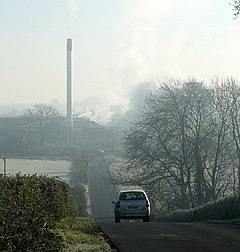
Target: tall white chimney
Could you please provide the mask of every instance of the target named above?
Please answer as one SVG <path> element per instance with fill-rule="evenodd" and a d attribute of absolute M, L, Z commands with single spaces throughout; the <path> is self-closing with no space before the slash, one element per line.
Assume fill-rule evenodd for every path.
<path fill-rule="evenodd" d="M 72 39 L 68 38 L 67 41 L 67 119 L 68 137 L 68 142 L 72 143 L 72 130 L 73 124 L 72 105 Z"/>

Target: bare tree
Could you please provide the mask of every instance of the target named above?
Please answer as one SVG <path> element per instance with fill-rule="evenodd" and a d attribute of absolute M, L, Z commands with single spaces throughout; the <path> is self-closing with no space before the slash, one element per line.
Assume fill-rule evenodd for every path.
<path fill-rule="evenodd" d="M 48 106 L 44 104 L 35 104 L 31 110 L 30 108 L 26 114 L 32 117 L 37 128 L 39 132 L 40 138 L 40 143 L 42 147 L 44 144 L 45 139 L 46 131 L 49 126 L 59 114 L 59 113 L 56 108 L 52 106 Z"/>
<path fill-rule="evenodd" d="M 142 186 L 158 199 L 161 197 L 162 207 L 166 210 L 180 208 L 187 208 L 195 206 L 224 195 L 230 191 L 233 175 L 233 163 L 237 167 L 235 150 L 239 144 L 240 131 L 235 119 L 235 125 L 231 116 L 236 109 L 232 103 L 232 96 L 227 87 L 227 82 L 210 88 L 205 85 L 194 80 L 183 82 L 172 80 L 161 84 L 159 91 L 146 97 L 145 104 L 132 122 L 131 128 L 126 132 L 124 140 L 125 158 L 125 166 L 121 168 L 118 178 L 122 183 Z M 235 136 L 236 147 L 233 145 Z M 220 81 L 215 80 L 215 84 Z"/>
<path fill-rule="evenodd" d="M 208 156 L 216 157 L 212 165 L 212 171 L 213 171 L 211 179 L 212 185 L 211 189 L 215 191 L 215 195 L 218 196 L 221 192 L 220 188 L 225 189 L 227 184 L 232 187 L 232 192 L 236 193 L 237 189 L 239 192 L 240 176 L 240 104 L 240 87 L 238 82 L 232 78 L 228 78 L 223 80 L 216 79 L 212 81 L 213 93 L 212 99 L 215 113 L 216 123 L 213 118 L 212 124 L 214 125 L 217 132 L 215 139 L 216 139 L 216 151 L 214 155 L 212 154 Z M 218 182 L 218 187 L 217 184 L 217 180 Z"/>
<path fill-rule="evenodd" d="M 208 145 L 204 139 L 204 134 L 200 134 L 203 130 L 206 121 L 209 116 L 209 111 L 206 107 L 207 102 L 205 89 L 198 83 L 193 82 L 183 83 L 172 80 L 162 85 L 158 93 L 150 95 L 146 100 L 145 105 L 125 137 L 126 165 L 131 173 L 136 169 L 136 173 L 135 181 L 140 182 L 139 177 L 141 177 L 141 183 L 147 185 L 152 185 L 157 182 L 159 186 L 164 185 L 166 199 L 172 199 L 176 208 L 180 207 L 185 208 L 195 205 L 195 198 L 194 194 L 197 194 L 197 204 L 202 203 L 203 193 L 203 167 L 201 159 L 201 146 L 204 142 Z M 193 190 L 193 182 L 196 186 L 196 191 Z"/>
<path fill-rule="evenodd" d="M 233 11 L 235 12 L 234 15 L 236 19 L 240 13 L 240 0 L 231 0 L 233 1 L 229 4 L 233 7 Z"/>
<path fill-rule="evenodd" d="M 208 189 L 207 187 L 206 194 L 207 200 L 215 199 L 224 194 L 229 185 L 228 181 L 231 177 L 230 166 L 230 160 L 231 150 L 233 146 L 233 140 L 231 136 L 231 125 L 230 118 L 231 104 L 230 94 L 227 86 L 224 80 L 220 80 L 217 78 L 212 80 L 211 99 L 211 105 L 214 112 L 212 115 L 210 123 L 213 127 L 213 133 L 211 139 L 212 147 L 206 156 L 207 156 L 205 163 L 206 176 L 205 174 Z"/>
<path fill-rule="evenodd" d="M 240 88 L 239 83 L 235 80 L 231 78 L 227 80 L 226 84 L 229 90 L 229 92 L 231 100 L 230 114 L 231 120 L 231 125 L 232 135 L 235 146 L 235 152 L 236 156 L 235 163 L 232 165 L 237 167 L 237 181 L 238 179 L 237 186 L 237 191 L 240 192 Z"/>

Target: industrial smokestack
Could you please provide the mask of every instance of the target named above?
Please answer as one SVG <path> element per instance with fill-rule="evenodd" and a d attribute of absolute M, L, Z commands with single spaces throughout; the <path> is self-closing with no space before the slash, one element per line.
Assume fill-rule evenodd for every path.
<path fill-rule="evenodd" d="M 68 142 L 71 143 L 72 141 L 72 129 L 73 125 L 72 106 L 72 39 L 67 39 L 67 119 L 68 137 Z"/>
<path fill-rule="evenodd" d="M 72 39 L 67 39 L 67 116 L 68 126 L 72 127 L 72 58 L 71 60 L 72 54 Z"/>

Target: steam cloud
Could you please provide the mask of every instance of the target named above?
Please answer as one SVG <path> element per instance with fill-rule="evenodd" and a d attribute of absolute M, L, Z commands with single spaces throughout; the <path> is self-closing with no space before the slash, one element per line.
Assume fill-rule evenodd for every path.
<path fill-rule="evenodd" d="M 210 0 L 195 0 L 194 5 L 192 0 L 181 1 L 175 0 L 122 0 L 121 2 L 123 9 L 116 26 L 117 34 L 125 34 L 119 44 L 119 49 L 116 56 L 113 71 L 114 77 L 108 82 L 112 82 L 109 89 L 109 95 L 106 90 L 101 98 L 91 97 L 82 102 L 76 107 L 75 112 L 80 115 L 103 124 L 107 124 L 114 118 L 123 116 L 129 109 L 133 109 L 139 106 L 144 98 L 150 82 L 154 83 L 167 76 L 176 77 L 186 77 L 186 74 L 196 74 L 189 68 L 190 73 L 185 72 L 187 59 L 191 62 L 194 56 L 193 49 L 187 42 L 191 40 L 190 31 L 176 27 L 169 29 L 169 24 L 171 24 L 171 17 L 174 15 L 184 15 L 178 11 L 183 10 L 185 16 L 194 15 L 194 11 L 199 11 L 199 8 L 209 3 Z M 75 13 L 82 3 L 88 3 L 87 0 L 66 0 L 67 7 L 73 13 Z M 199 65 L 197 69 L 202 69 Z M 120 91 L 118 87 L 121 87 Z"/>
<path fill-rule="evenodd" d="M 75 14 L 77 10 L 77 1 L 75 0 L 65 0 L 65 3 L 67 8 L 70 12 L 71 14 Z"/>
<path fill-rule="evenodd" d="M 126 103 L 111 104 L 111 101 L 107 101 L 106 97 L 101 98 L 97 97 L 90 97 L 83 102 L 75 106 L 76 116 L 83 117 L 95 121 L 103 125 L 110 124 L 108 125 L 115 126 L 121 124 L 125 124 L 123 121 L 128 119 L 129 111 L 135 111 L 143 105 L 145 100 L 146 95 L 155 90 L 157 85 L 151 82 L 145 82 L 147 83 L 142 83 L 133 87 L 132 87 L 125 100 L 122 101 Z"/>

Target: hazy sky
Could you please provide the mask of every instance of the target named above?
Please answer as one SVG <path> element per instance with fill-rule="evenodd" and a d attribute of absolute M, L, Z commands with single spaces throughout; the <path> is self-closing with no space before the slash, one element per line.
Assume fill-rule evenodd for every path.
<path fill-rule="evenodd" d="M 240 71 L 238 62 L 240 54 L 240 18 L 233 20 L 233 12 L 228 0 L 40 0 L 0 0 L 0 104 L 13 103 L 49 103 L 53 99 L 57 99 L 60 103 L 64 103 L 66 99 L 66 38 L 73 38 L 73 102 L 87 104 L 92 103 L 101 115 L 107 117 L 111 114 L 110 105 L 114 106 L 121 110 L 126 110 L 129 92 L 142 82 L 156 82 L 168 76 L 178 78 L 195 77 L 199 80 L 208 80 L 214 76 L 232 76 L 240 80 Z"/>

